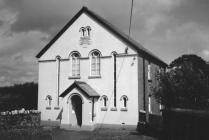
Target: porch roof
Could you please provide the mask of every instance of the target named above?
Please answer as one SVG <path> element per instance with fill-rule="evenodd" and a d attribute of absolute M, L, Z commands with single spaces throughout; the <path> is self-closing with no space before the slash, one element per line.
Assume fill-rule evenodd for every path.
<path fill-rule="evenodd" d="M 91 86 L 84 82 L 80 81 L 76 81 L 66 89 L 60 96 L 60 97 L 64 97 L 75 88 L 77 88 L 80 92 L 81 90 L 81 93 L 85 96 L 89 98 L 92 97 L 98 97 L 100 96 Z"/>

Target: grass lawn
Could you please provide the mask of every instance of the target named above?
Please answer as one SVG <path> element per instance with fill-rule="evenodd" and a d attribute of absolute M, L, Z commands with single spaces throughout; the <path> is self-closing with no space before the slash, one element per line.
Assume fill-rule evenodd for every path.
<path fill-rule="evenodd" d="M 0 140 L 156 140 L 156 139 L 149 137 L 141 135 L 140 134 L 136 132 L 132 132 L 125 130 L 120 130 L 104 129 L 100 129 L 93 131 L 72 131 L 60 129 L 54 129 L 48 128 L 50 129 L 37 128 L 39 129 L 29 129 L 15 130 L 1 131 L 0 134 Z"/>
<path fill-rule="evenodd" d="M 40 127 L 38 128 L 26 128 L 18 129 L 12 128 L 7 130 L 1 129 L 0 132 L 0 140 L 52 140 L 51 138 L 52 130 L 44 130 Z"/>
<path fill-rule="evenodd" d="M 59 130 L 55 131 L 53 138 L 55 138 L 52 140 L 70 140 L 68 139 L 77 140 L 156 140 L 156 139 L 149 137 L 141 135 L 140 134 L 136 132 L 132 132 L 124 130 L 120 130 L 104 129 L 98 129 L 100 130 L 90 131 L 75 131 Z"/>

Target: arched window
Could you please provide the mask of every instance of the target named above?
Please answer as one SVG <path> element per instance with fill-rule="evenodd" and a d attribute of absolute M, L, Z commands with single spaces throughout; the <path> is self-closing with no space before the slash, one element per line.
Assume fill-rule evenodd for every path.
<path fill-rule="evenodd" d="M 47 103 L 47 109 L 51 109 L 51 105 L 52 97 L 49 95 L 47 95 L 45 99 Z"/>
<path fill-rule="evenodd" d="M 162 103 L 161 105 L 160 103 L 159 106 L 160 111 L 162 111 L 163 107 Z"/>
<path fill-rule="evenodd" d="M 80 33 L 81 31 L 81 36 L 84 37 L 85 35 L 86 28 L 85 27 L 81 27 L 79 30 Z"/>
<path fill-rule="evenodd" d="M 102 101 L 102 106 L 101 110 L 104 111 L 108 110 L 107 109 L 107 103 L 108 99 L 106 95 L 103 95 L 100 100 Z"/>
<path fill-rule="evenodd" d="M 148 95 L 148 112 L 151 113 L 152 113 L 152 106 L 151 95 Z"/>
<path fill-rule="evenodd" d="M 124 96 L 121 96 L 120 101 L 122 101 L 122 104 L 123 108 L 122 106 L 121 111 L 127 111 L 127 105 L 128 97 L 126 95 L 122 95 Z"/>
<path fill-rule="evenodd" d="M 107 103 L 108 99 L 106 95 L 103 95 L 101 98 L 101 99 L 103 102 L 103 107 L 107 107 Z"/>
<path fill-rule="evenodd" d="M 91 54 L 91 76 L 100 76 L 100 52 L 98 51 L 93 51 Z"/>
<path fill-rule="evenodd" d="M 86 29 L 88 33 L 88 36 L 90 36 L 91 27 L 90 26 L 86 26 Z"/>
<path fill-rule="evenodd" d="M 79 77 L 80 75 L 80 56 L 78 52 L 74 52 L 74 54 L 73 52 L 71 56 L 72 64 L 72 77 Z"/>
<path fill-rule="evenodd" d="M 147 73 L 149 75 L 147 75 L 149 83 L 150 81 L 151 83 L 151 64 L 150 63 L 148 64 Z"/>

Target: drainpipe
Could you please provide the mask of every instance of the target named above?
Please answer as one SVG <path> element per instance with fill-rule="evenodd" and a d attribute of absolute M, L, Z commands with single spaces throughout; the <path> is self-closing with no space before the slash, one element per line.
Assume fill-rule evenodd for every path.
<path fill-rule="evenodd" d="M 57 89 L 57 108 L 59 105 L 59 92 L 60 88 L 59 90 L 60 86 L 60 63 L 61 59 L 58 55 L 56 58 L 57 63 L 56 61 L 57 65 L 57 79 L 56 83 L 57 85 L 56 84 L 57 88 L 56 91 Z"/>
<path fill-rule="evenodd" d="M 58 94 L 58 107 L 59 105 L 59 96 L 60 92 L 59 94 L 60 90 L 60 58 L 58 61 L 58 92 L 57 90 Z"/>
<path fill-rule="evenodd" d="M 94 97 L 92 97 L 92 123 L 94 120 Z"/>
<path fill-rule="evenodd" d="M 113 54 L 114 60 L 114 106 L 116 109 L 116 77 L 117 79 L 116 74 L 116 53 Z"/>
<path fill-rule="evenodd" d="M 145 60 L 143 57 L 143 110 L 147 111 L 146 110 L 146 84 L 145 71 Z"/>

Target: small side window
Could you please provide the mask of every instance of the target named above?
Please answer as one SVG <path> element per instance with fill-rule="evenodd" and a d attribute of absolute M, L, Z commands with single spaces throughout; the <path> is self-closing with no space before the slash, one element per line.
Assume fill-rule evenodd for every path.
<path fill-rule="evenodd" d="M 161 112 L 164 108 L 162 104 L 159 104 L 159 108 Z"/>
<path fill-rule="evenodd" d="M 121 96 L 120 101 L 122 102 L 122 106 L 123 106 L 121 109 L 121 111 L 127 111 L 127 105 L 128 97 L 126 95 L 122 95 L 124 96 Z"/>
<path fill-rule="evenodd" d="M 52 97 L 49 95 L 47 95 L 45 99 L 46 101 L 47 106 L 46 107 L 47 110 L 50 110 L 51 108 Z"/>
<path fill-rule="evenodd" d="M 148 98 L 148 112 L 151 113 L 152 113 L 152 108 L 151 95 L 149 95 Z"/>
<path fill-rule="evenodd" d="M 148 71 L 147 69 L 148 75 L 148 81 L 151 82 L 151 64 L 149 62 L 148 67 Z"/>
<path fill-rule="evenodd" d="M 102 106 L 101 111 L 107 111 L 107 105 L 108 99 L 106 95 L 103 95 L 100 100 L 102 101 Z"/>

